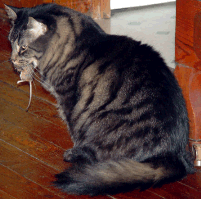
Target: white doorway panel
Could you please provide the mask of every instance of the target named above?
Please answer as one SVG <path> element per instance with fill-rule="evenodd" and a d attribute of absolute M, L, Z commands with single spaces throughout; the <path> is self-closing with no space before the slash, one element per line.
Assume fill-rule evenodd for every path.
<path fill-rule="evenodd" d="M 156 4 L 162 3 L 173 2 L 177 0 L 110 0 L 111 9 L 118 9 L 132 7 L 142 6 Z"/>

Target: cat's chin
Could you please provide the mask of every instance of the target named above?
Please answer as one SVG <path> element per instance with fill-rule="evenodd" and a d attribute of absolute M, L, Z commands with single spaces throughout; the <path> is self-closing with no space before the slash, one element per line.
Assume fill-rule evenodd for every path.
<path fill-rule="evenodd" d="M 21 74 L 20 73 L 24 70 L 23 67 L 21 67 L 15 64 L 13 64 L 14 69 L 17 73 Z"/>

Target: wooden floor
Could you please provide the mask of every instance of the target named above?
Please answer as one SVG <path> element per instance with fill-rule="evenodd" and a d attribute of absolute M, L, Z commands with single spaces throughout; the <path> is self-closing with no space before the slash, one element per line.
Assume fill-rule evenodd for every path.
<path fill-rule="evenodd" d="M 23 199 L 46 198 L 51 198 L 55 199 L 63 198 L 76 199 L 74 198 L 87 199 L 92 197 L 86 196 L 73 196 L 65 194 L 53 187 L 51 182 L 54 180 L 54 174 L 61 172 L 68 164 L 63 162 L 63 152 L 67 149 L 72 147 L 72 143 L 65 125 L 58 116 L 56 108 L 54 107 L 55 101 L 53 97 L 47 92 L 35 81 L 33 88 L 33 97 L 31 106 L 28 112 L 25 111 L 29 100 L 29 86 L 25 84 L 18 87 L 16 82 L 19 80 L 19 75 L 15 73 L 9 61 L 10 53 L 10 46 L 7 39 L 8 27 L 5 22 L 0 20 L 0 109 L 0 198 L 6 199 L 11 198 Z M 103 196 L 93 197 L 96 199 L 107 199 L 111 198 L 115 199 L 144 198 L 158 199 L 163 198 L 170 199 L 186 199 L 184 198 L 196 199 L 201 198 L 201 170 L 199 167 L 197 173 L 190 175 L 182 181 L 166 185 L 161 188 L 153 189 L 152 188 L 144 192 L 134 191 L 130 193 L 120 194 L 113 196 Z"/>

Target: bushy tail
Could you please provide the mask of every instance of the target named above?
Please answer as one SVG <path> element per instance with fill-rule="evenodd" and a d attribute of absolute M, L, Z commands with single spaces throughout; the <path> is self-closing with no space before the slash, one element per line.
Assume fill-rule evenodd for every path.
<path fill-rule="evenodd" d="M 66 192 L 71 194 L 82 195 L 98 195 L 115 194 L 120 192 L 124 192 L 139 188 L 143 190 L 148 188 L 152 186 L 160 186 L 163 184 L 175 181 L 180 179 L 187 175 L 187 173 L 184 164 L 176 157 L 168 157 L 164 158 L 153 158 L 145 162 L 141 163 L 135 161 L 131 159 L 124 159 L 116 161 L 111 160 L 104 162 L 100 162 L 90 165 L 74 165 L 65 171 L 61 173 L 56 175 L 57 181 L 55 182 L 56 186 Z"/>

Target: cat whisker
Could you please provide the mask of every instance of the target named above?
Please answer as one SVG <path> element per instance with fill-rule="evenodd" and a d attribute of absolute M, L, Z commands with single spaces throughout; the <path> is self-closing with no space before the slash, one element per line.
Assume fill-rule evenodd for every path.
<path fill-rule="evenodd" d="M 34 79 L 41 84 L 48 87 L 51 86 L 45 82 L 43 82 L 39 79 L 41 79 L 35 72 L 34 75 Z"/>
<path fill-rule="evenodd" d="M 33 74 L 34 74 L 34 79 L 38 82 L 47 87 L 50 87 L 51 85 L 45 82 L 41 81 L 41 77 L 34 72 Z M 35 70 L 38 71 L 38 72 L 40 71 L 36 68 Z M 42 77 L 44 76 L 42 75 L 41 75 Z M 33 70 L 34 71 L 34 69 L 31 70 Z"/>
<path fill-rule="evenodd" d="M 33 82 L 34 87 L 36 90 L 36 85 L 34 81 Z"/>
<path fill-rule="evenodd" d="M 39 73 L 41 77 L 43 77 L 45 76 L 41 74 L 39 69 L 37 68 L 34 69 Z"/>

